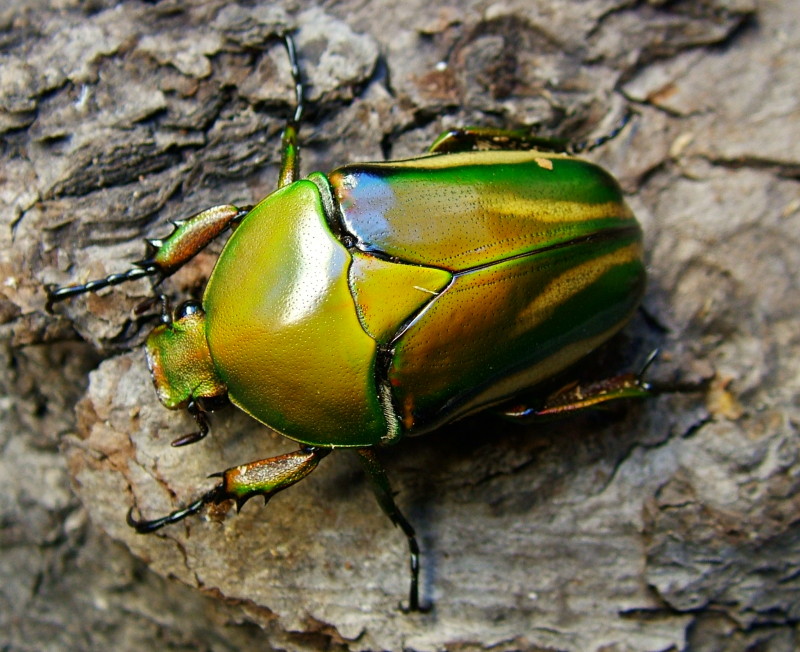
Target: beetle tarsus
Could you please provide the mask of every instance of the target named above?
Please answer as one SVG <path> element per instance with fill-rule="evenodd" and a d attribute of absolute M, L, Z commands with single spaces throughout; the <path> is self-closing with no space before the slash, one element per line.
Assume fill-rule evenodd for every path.
<path fill-rule="evenodd" d="M 161 272 L 160 267 L 154 264 L 134 263 L 137 265 L 126 272 L 112 274 L 104 278 L 92 280 L 84 284 L 64 286 L 47 285 L 47 300 L 45 306 L 47 312 L 52 312 L 53 304 L 57 303 L 81 294 L 96 292 L 105 288 L 149 276 L 153 276 Z"/>
<path fill-rule="evenodd" d="M 400 605 L 400 611 L 404 613 L 427 613 L 431 611 L 433 605 L 429 604 L 421 605 L 419 598 L 419 587 L 420 553 L 414 530 L 407 521 L 403 518 L 405 525 L 409 528 L 410 534 L 406 532 L 409 548 L 409 562 L 411 578 L 411 582 L 409 590 L 409 603 L 407 607 Z M 400 523 L 394 523 L 401 526 L 405 533 L 405 528 Z"/>
<path fill-rule="evenodd" d="M 236 225 L 248 214 L 252 207 L 248 206 L 239 208 L 231 205 L 223 205 L 207 209 L 187 219 L 173 222 L 174 230 L 168 237 L 161 239 L 145 239 L 146 251 L 144 259 L 134 262 L 132 267 L 125 272 L 112 274 L 104 278 L 89 281 L 83 284 L 64 286 L 47 286 L 47 298 L 45 306 L 47 312 L 52 312 L 53 304 L 81 294 L 96 292 L 105 288 L 148 276 L 155 277 L 152 285 L 157 286 L 162 280 L 176 271 L 197 254 L 223 231 Z"/>
<path fill-rule="evenodd" d="M 304 87 L 293 38 L 290 32 L 285 32 L 282 36 L 289 60 L 292 75 L 295 86 L 295 110 L 293 116 L 288 120 L 283 132 L 281 140 L 281 165 L 278 184 L 279 188 L 285 187 L 295 182 L 299 177 L 299 150 L 297 134 L 304 110 Z"/>
<path fill-rule="evenodd" d="M 578 154 L 591 152 L 617 137 L 624 129 L 633 117 L 640 114 L 636 110 L 628 106 L 625 113 L 611 131 L 593 140 L 587 140 L 576 143 L 570 144 L 566 151 L 570 154 Z"/>
<path fill-rule="evenodd" d="M 149 520 L 138 520 L 133 517 L 133 507 L 129 511 L 126 518 L 126 523 L 140 534 L 151 533 L 167 525 L 175 523 L 197 513 L 207 504 L 212 502 L 217 503 L 222 501 L 228 498 L 223 488 L 223 485 L 219 485 L 189 505 L 160 518 Z"/>
<path fill-rule="evenodd" d="M 656 347 L 658 348 L 653 349 L 647 357 L 637 375 L 637 377 L 644 387 L 649 388 L 649 386 L 647 382 L 643 380 L 646 373 L 649 368 L 653 364 L 660 354 L 660 348 Z"/>
<path fill-rule="evenodd" d="M 299 63 L 292 34 L 287 31 L 282 34 L 282 38 L 288 55 L 292 75 L 295 86 L 295 111 L 290 121 L 291 124 L 298 125 L 302 119 L 304 111 L 304 86 L 302 80 Z"/>

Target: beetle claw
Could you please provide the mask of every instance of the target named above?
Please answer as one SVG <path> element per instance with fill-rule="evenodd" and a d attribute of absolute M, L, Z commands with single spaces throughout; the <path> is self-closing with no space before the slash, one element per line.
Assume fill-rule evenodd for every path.
<path fill-rule="evenodd" d="M 131 507 L 128 512 L 126 518 L 126 523 L 131 527 L 135 529 L 138 534 L 145 534 L 150 533 L 159 529 L 170 522 L 172 515 L 152 520 L 141 519 L 141 520 L 133 518 L 133 507 Z"/>
<path fill-rule="evenodd" d="M 209 422 L 206 413 L 198 402 L 192 399 L 187 406 L 188 413 L 193 417 L 199 428 L 199 431 L 185 435 L 174 440 L 171 444 L 174 447 L 179 447 L 198 442 L 208 434 L 209 430 Z M 188 302 L 182 306 L 188 306 Z"/>
<path fill-rule="evenodd" d="M 176 447 L 180 447 L 198 442 L 204 438 L 206 433 L 198 432 L 190 433 L 176 439 L 171 442 L 171 446 Z"/>
<path fill-rule="evenodd" d="M 54 293 L 58 286 L 54 284 L 46 284 L 45 287 L 46 295 L 47 297 L 45 305 L 45 311 L 49 314 L 53 314 Z"/>
<path fill-rule="evenodd" d="M 433 603 L 421 604 L 405 606 L 402 602 L 398 602 L 398 610 L 405 615 L 414 614 L 414 613 L 425 614 L 430 613 L 433 609 Z"/>

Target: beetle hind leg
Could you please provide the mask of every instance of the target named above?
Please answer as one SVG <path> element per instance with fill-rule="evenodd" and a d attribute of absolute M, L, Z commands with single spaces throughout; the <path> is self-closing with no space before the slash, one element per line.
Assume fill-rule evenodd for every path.
<path fill-rule="evenodd" d="M 537 150 L 560 153 L 575 154 L 592 151 L 618 136 L 636 112 L 629 109 L 610 132 L 594 139 L 581 141 L 576 143 L 564 138 L 549 138 L 532 135 L 527 129 L 512 130 L 488 127 L 471 126 L 452 129 L 441 134 L 428 149 L 428 153 L 454 153 L 478 150 L 501 150 L 520 151 Z"/>
<path fill-rule="evenodd" d="M 407 538 L 409 549 L 409 565 L 411 578 L 409 592 L 409 603 L 407 608 L 400 608 L 406 612 L 426 612 L 430 610 L 430 605 L 422 606 L 419 600 L 419 588 L 420 552 L 414 529 L 396 505 L 393 495 L 385 470 L 378 460 L 373 448 L 360 448 L 355 451 L 359 456 L 361 462 L 370 479 L 377 500 L 384 513 L 389 517 L 393 524 L 401 529 Z"/>
<path fill-rule="evenodd" d="M 568 152 L 570 142 L 564 139 L 546 138 L 533 136 L 523 129 L 513 130 L 485 127 L 463 127 L 449 130 L 440 135 L 428 149 L 428 153 L 454 153 L 479 150 L 543 150 L 557 152 Z"/>
<path fill-rule="evenodd" d="M 593 382 L 585 383 L 573 382 L 547 396 L 541 404 L 534 406 L 516 403 L 508 405 L 498 411 L 503 416 L 510 419 L 528 422 L 542 420 L 596 407 L 618 400 L 649 397 L 653 395 L 653 389 L 642 377 L 659 352 L 656 350 L 648 357 L 639 373 L 627 373 Z"/>

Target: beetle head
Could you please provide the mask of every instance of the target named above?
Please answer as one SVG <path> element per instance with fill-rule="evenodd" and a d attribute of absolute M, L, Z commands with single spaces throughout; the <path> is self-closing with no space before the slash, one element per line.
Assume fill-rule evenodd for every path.
<path fill-rule="evenodd" d="M 165 407 L 172 409 L 186 406 L 190 400 L 220 398 L 226 395 L 227 389 L 218 375 L 209 350 L 205 333 L 205 314 L 199 302 L 186 302 L 177 309 L 172 317 L 154 329 L 147 339 L 145 344 L 147 361 L 159 399 Z"/>

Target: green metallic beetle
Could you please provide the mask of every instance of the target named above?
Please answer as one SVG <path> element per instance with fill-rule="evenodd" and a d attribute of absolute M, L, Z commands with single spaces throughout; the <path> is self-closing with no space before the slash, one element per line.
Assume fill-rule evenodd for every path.
<path fill-rule="evenodd" d="M 146 338 L 147 359 L 160 401 L 168 408 L 188 408 L 200 430 L 172 443 L 178 446 L 198 441 L 209 431 L 207 412 L 229 401 L 272 429 L 301 444 L 299 451 L 227 469 L 219 485 L 186 507 L 156 520 L 127 520 L 140 532 L 149 532 L 198 512 L 205 504 L 233 500 L 239 505 L 257 494 L 267 498 L 302 479 L 334 448 L 354 448 L 372 481 L 380 506 L 409 539 L 411 575 L 409 609 L 418 610 L 419 551 L 413 529 L 398 508 L 375 450 L 492 406 L 509 417 L 528 419 L 581 409 L 612 400 L 647 395 L 648 386 L 631 373 L 589 385 L 571 385 L 531 406 L 510 407 L 510 400 L 568 368 L 618 331 L 637 308 L 645 286 L 641 231 L 615 180 L 600 167 L 570 155 L 604 143 L 620 129 L 590 145 L 574 146 L 513 131 L 471 128 L 444 133 L 421 157 L 400 161 L 346 165 L 326 175 L 317 172 L 298 181 L 297 129 L 303 112 L 303 88 L 292 38 L 283 36 L 296 86 L 296 109 L 283 134 L 280 188 L 253 207 L 218 206 L 177 224 L 169 238 L 150 241 L 149 256 L 127 272 L 80 285 L 49 289 L 49 303 L 145 276 L 168 277 L 226 229 L 234 228 L 207 284 L 202 302 L 186 302 L 173 315 L 165 308 L 161 324 Z"/>

